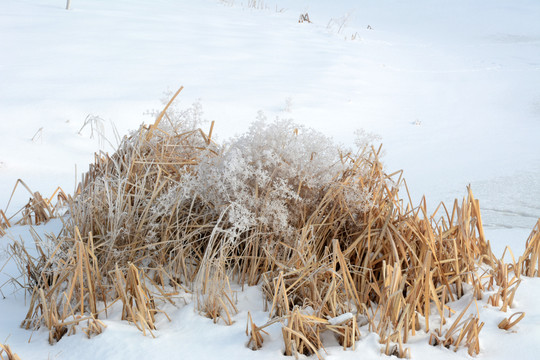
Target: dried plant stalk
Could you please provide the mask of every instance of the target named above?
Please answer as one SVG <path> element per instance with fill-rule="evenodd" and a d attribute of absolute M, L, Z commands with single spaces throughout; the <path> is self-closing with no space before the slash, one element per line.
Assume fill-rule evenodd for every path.
<path fill-rule="evenodd" d="M 526 247 L 524 253 L 520 258 L 518 262 L 522 274 L 531 277 L 535 277 L 540 276 L 540 219 L 539 219 L 526 242 Z"/>
<path fill-rule="evenodd" d="M 89 338 L 93 337 L 93 336 L 101 334 L 107 326 L 101 321 L 98 319 L 92 317 L 92 318 L 87 320 L 87 325 L 83 330 L 83 331 L 87 336 Z"/>
<path fill-rule="evenodd" d="M 502 320 L 498 325 L 499 328 L 504 330 L 508 330 L 514 326 L 524 318 L 525 314 L 525 312 L 517 312 L 515 313 L 509 317 Z M 515 319 L 514 318 L 515 316 L 519 316 Z"/>
<path fill-rule="evenodd" d="M 269 334 L 263 330 L 262 331 L 263 327 L 258 327 L 253 321 L 250 312 L 248 312 L 248 318 L 246 328 L 246 335 L 249 336 L 249 340 L 247 344 L 247 347 L 253 350 L 259 350 L 262 346 L 264 340 L 261 333 Z"/>
<path fill-rule="evenodd" d="M 328 322 L 326 320 L 309 315 L 302 314 L 299 308 L 295 308 L 288 317 L 287 325 L 282 328 L 283 337 L 285 345 L 285 355 L 291 355 L 298 356 L 299 354 L 308 355 L 315 354 L 318 359 L 323 359 L 318 350 L 323 347 L 320 337 L 320 331 L 322 326 Z"/>
<path fill-rule="evenodd" d="M 11 350 L 10 346 L 8 345 L 4 345 L 0 343 L 0 359 L 3 360 L 21 360 L 19 356 Z"/>
<path fill-rule="evenodd" d="M 155 302 L 152 295 L 140 277 L 139 270 L 135 265 L 130 264 L 125 277 L 123 272 L 117 267 L 114 273 L 115 285 L 118 295 L 123 304 L 122 315 L 122 320 L 127 320 L 133 323 L 145 336 L 147 329 L 154 338 L 152 331 L 156 329 L 155 324 L 155 314 L 160 311 L 156 307 Z"/>
<path fill-rule="evenodd" d="M 459 315 L 448 329 L 444 332 L 437 329 L 431 334 L 429 342 L 433 346 L 441 345 L 447 348 L 453 348 L 456 352 L 462 344 L 467 348 L 469 355 L 473 356 L 478 354 L 480 352 L 479 335 L 484 323 L 479 321 L 478 316 L 471 315 L 465 320 L 461 321 L 467 310 L 473 302 L 471 302 Z"/>
<path fill-rule="evenodd" d="M 325 329 L 332 331 L 337 335 L 338 342 L 342 345 L 344 350 L 350 348 L 355 349 L 355 344 L 360 338 L 360 331 L 356 319 L 354 315 L 350 313 L 347 313 L 329 320 L 329 324 L 325 325 Z"/>

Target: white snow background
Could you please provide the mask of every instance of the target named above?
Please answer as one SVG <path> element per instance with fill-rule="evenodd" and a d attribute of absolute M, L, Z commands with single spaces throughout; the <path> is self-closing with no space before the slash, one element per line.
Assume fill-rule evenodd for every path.
<path fill-rule="evenodd" d="M 162 108 L 163 93 L 185 87 L 177 101 L 184 107 L 200 100 L 207 119 L 216 121 L 215 133 L 223 139 L 245 131 L 260 109 L 269 117 L 287 117 L 320 131 L 347 145 L 352 144 L 356 128 L 379 134 L 385 150 L 384 162 L 388 171 L 403 170 L 415 204 L 425 194 L 432 211 L 439 201 L 450 202 L 465 195 L 468 183 L 481 204 L 487 236 L 498 254 L 509 244 L 517 255 L 521 253 L 526 239 L 540 215 L 540 2 L 536 0 L 338 0 L 278 0 L 273 1 L 163 0 L 72 1 L 70 11 L 61 0 L 1 0 L 0 5 L 0 208 L 5 209 L 17 178 L 23 179 L 32 189 L 48 196 L 59 186 L 69 193 L 75 186 L 75 175 L 86 170 L 95 150 L 114 150 L 104 139 L 116 144 L 112 123 L 121 137 L 145 122 L 153 122 L 147 111 Z M 16 227 L 0 241 L 0 343 L 8 343 L 23 359 L 168 358 L 191 359 L 283 359 L 280 328 L 272 328 L 262 350 L 254 352 L 246 348 L 245 324 L 248 308 L 257 324 L 266 322 L 259 288 L 237 292 L 240 311 L 233 326 L 216 325 L 195 312 L 191 303 L 165 309 L 173 321 L 162 318 L 158 324 L 157 339 L 145 337 L 134 327 L 113 314 L 104 333 L 90 340 L 79 334 L 64 338 L 54 346 L 48 345 L 46 331 L 30 332 L 18 328 L 27 311 L 23 295 L 9 284 L 2 286 L 18 270 L 3 252 L 13 237 L 30 240 L 27 227 Z M 481 303 L 480 318 L 486 324 L 480 335 L 481 351 L 477 359 L 537 358 L 540 348 L 540 279 L 524 279 L 517 293 L 514 307 L 508 314 Z M 376 336 L 363 329 L 356 351 L 343 351 L 336 343 L 327 347 L 326 359 L 382 358 Z M 428 346 L 425 334 L 409 341 L 413 359 L 468 358 L 467 352 Z M 526 311 L 525 319 L 509 332 L 496 328 L 499 321 L 516 311 Z M 29 199 L 20 187 L 6 212 L 14 212 Z M 60 230 L 58 221 L 36 228 L 40 232 Z M 298 23 L 299 16 L 307 12 L 312 23 Z M 471 299 L 466 296 L 454 306 L 457 310 Z"/>

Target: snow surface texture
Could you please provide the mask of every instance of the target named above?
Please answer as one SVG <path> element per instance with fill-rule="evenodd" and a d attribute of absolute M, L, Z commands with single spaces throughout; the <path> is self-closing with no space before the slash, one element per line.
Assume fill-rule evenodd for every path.
<path fill-rule="evenodd" d="M 179 99 L 186 107 L 200 97 L 207 119 L 217 120 L 214 132 L 225 138 L 245 131 L 260 109 L 269 117 L 290 117 L 347 145 L 354 141 L 354 129 L 362 128 L 380 135 L 386 151 L 385 162 L 389 171 L 403 169 L 415 204 L 425 193 L 433 210 L 439 200 L 450 201 L 465 194 L 465 186 L 471 182 L 475 196 L 480 199 L 488 238 L 500 254 L 508 243 L 517 255 L 521 253 L 527 236 L 540 214 L 540 87 L 540 2 L 535 0 L 417 1 L 249 1 L 230 0 L 168 1 L 72 1 L 70 11 L 64 10 L 65 2 L 48 0 L 0 1 L 0 186 L 0 208 L 4 209 L 16 180 L 21 177 L 31 188 L 49 196 L 59 185 L 69 193 L 75 185 L 75 172 L 85 171 L 95 149 L 112 150 L 106 139 L 116 143 L 111 121 L 122 135 L 153 119 L 145 113 L 163 106 L 158 100 L 165 90 L 186 86 Z M 281 350 L 279 329 L 273 332 L 263 351 L 253 352 L 244 347 L 246 312 L 238 314 L 232 327 L 216 325 L 194 313 L 191 305 L 168 311 L 174 322 L 163 321 L 157 340 L 145 338 L 131 325 L 111 319 L 104 335 L 87 341 L 81 334 L 66 338 L 50 348 L 43 332 L 35 333 L 28 345 L 29 332 L 17 328 L 26 312 L 22 294 L 13 295 L 10 286 L 1 287 L 6 299 L 0 301 L 0 342 L 7 342 L 23 358 L 80 358 L 115 357 L 120 358 L 173 356 L 181 351 L 187 358 L 280 358 Z M 502 359 L 510 357 L 533 358 L 538 352 L 540 282 L 527 278 L 519 288 L 514 311 L 527 311 L 526 318 L 508 333 L 502 333 L 495 325 L 506 315 L 490 308 L 481 308 L 481 320 L 487 322 L 481 337 L 481 357 Z M 378 340 L 368 335 L 358 343 L 357 352 L 344 352 L 338 347 L 328 347 L 328 358 L 379 357 Z M 465 357 L 467 353 L 429 347 L 424 338 L 410 344 L 414 358 Z M 240 309 L 251 310 L 257 325 L 265 320 L 257 288 L 239 294 Z M 8 213 L 23 205 L 29 196 L 18 188 Z M 312 23 L 298 23 L 299 16 L 307 12 Z M 17 273 L 10 261 L 1 273 Z M 26 228 L 13 230 L 28 239 Z M 1 249 L 7 247 L 7 237 L 0 238 Z M 6 260 L 0 252 L 0 270 Z M 0 285 L 8 278 L 2 274 Z"/>

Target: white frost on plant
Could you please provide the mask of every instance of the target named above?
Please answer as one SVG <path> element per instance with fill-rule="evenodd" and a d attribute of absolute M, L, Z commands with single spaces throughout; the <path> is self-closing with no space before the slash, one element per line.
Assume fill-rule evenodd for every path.
<path fill-rule="evenodd" d="M 291 235 L 302 226 L 306 216 L 316 209 L 327 191 L 338 189 L 342 195 L 341 201 L 348 209 L 354 220 L 371 206 L 371 193 L 356 176 L 369 176 L 369 174 L 360 174 L 353 161 L 343 154 L 348 153 L 323 134 L 295 123 L 291 120 L 278 118 L 269 122 L 263 113 L 259 112 L 257 119 L 245 134 L 236 137 L 220 146 L 212 142 L 206 142 L 197 129 L 203 122 L 201 105 L 197 103 L 187 110 L 173 109 L 166 122 L 162 121 L 150 146 L 175 148 L 174 158 L 193 156 L 193 149 L 199 149 L 193 166 L 189 165 L 187 171 L 183 171 L 178 179 L 171 180 L 171 184 L 159 194 L 158 201 L 154 202 L 149 212 L 152 218 L 158 220 L 182 209 L 202 206 L 216 218 L 224 219 L 219 225 L 220 229 L 228 233 L 231 240 L 252 230 L 272 233 L 281 237 Z M 159 241 L 160 223 L 145 226 L 146 243 L 150 245 Z M 166 137 L 166 141 L 171 142 L 164 145 L 159 132 L 180 134 L 180 136 Z M 364 137 L 359 149 L 364 148 L 370 138 Z M 343 178 L 349 173 L 354 175 L 350 180 Z"/>
<path fill-rule="evenodd" d="M 353 318 L 354 316 L 352 313 L 348 312 L 346 313 L 345 313 L 336 317 L 328 319 L 328 322 L 332 325 L 340 325 Z"/>
<path fill-rule="evenodd" d="M 269 123 L 261 112 L 258 118 L 245 135 L 234 138 L 224 146 L 219 156 L 203 158 L 197 168 L 196 175 L 185 182 L 188 188 L 192 188 L 215 208 L 228 208 L 227 219 L 231 226 L 240 233 L 257 226 L 283 233 L 293 230 L 296 219 L 294 213 L 314 199 L 317 192 L 324 188 L 345 168 L 339 157 L 339 150 L 329 138 L 320 133 L 296 124 L 292 121 L 278 119 Z"/>

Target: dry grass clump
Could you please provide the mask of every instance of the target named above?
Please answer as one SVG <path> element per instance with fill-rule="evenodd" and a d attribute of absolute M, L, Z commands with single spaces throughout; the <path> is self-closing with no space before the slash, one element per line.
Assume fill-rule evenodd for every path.
<path fill-rule="evenodd" d="M 123 273 L 117 266 L 114 273 L 116 290 L 123 305 L 122 312 L 122 320 L 126 320 L 134 323 L 137 328 L 145 334 L 147 329 L 153 336 L 152 330 L 156 330 L 155 323 L 155 315 L 159 310 L 156 308 L 154 300 L 144 281 L 141 281 L 139 270 L 135 265 L 130 264 L 127 270 L 125 277 Z"/>
<path fill-rule="evenodd" d="M 323 347 L 320 337 L 320 332 L 323 325 L 328 322 L 324 319 L 318 318 L 314 316 L 303 314 L 297 306 L 288 317 L 287 325 L 282 328 L 283 337 L 285 345 L 285 355 L 293 355 L 297 357 L 299 354 L 308 355 L 315 354 L 319 360 L 322 358 L 318 351 Z"/>
<path fill-rule="evenodd" d="M 441 345 L 447 348 L 453 348 L 455 352 L 462 345 L 467 348 L 468 354 L 472 356 L 478 355 L 480 351 L 479 339 L 478 335 L 484 324 L 485 323 L 480 323 L 478 317 L 471 316 L 458 324 L 457 320 L 444 334 L 431 335 L 430 344 L 435 345 Z M 437 328 L 436 332 L 438 332 Z"/>
<path fill-rule="evenodd" d="M 4 236 L 6 233 L 5 229 L 11 227 L 9 220 L 3 210 L 0 210 L 0 236 Z"/>
<path fill-rule="evenodd" d="M 455 352 L 458 350 L 460 345 L 462 345 L 468 349 L 468 353 L 472 356 L 476 355 L 480 352 L 479 333 L 485 323 L 479 321 L 478 314 L 470 316 L 464 320 L 462 320 L 468 309 L 473 302 L 472 300 L 467 306 L 457 317 L 452 324 L 444 332 L 442 329 L 442 323 L 440 328 L 435 330 L 431 335 L 429 340 L 430 344 L 436 346 L 441 345 L 447 348 L 453 348 Z"/>
<path fill-rule="evenodd" d="M 254 323 L 250 312 L 248 312 L 248 318 L 246 326 L 246 334 L 249 338 L 249 342 L 245 345 L 252 350 L 259 350 L 262 346 L 264 341 L 262 333 L 268 335 L 268 333 L 262 329 L 265 327 L 259 327 Z"/>
<path fill-rule="evenodd" d="M 224 267 L 219 264 L 212 264 L 212 266 L 208 266 L 200 273 L 203 277 L 200 281 L 199 291 L 197 298 L 198 307 L 201 312 L 216 323 L 220 320 L 224 321 L 226 325 L 231 325 L 235 322 L 232 318 L 238 311 L 235 304 L 233 293 L 231 289 L 229 279 L 223 271 Z"/>
<path fill-rule="evenodd" d="M 86 334 L 88 338 L 101 334 L 107 326 L 101 321 L 100 320 L 95 318 L 92 318 L 87 320 L 87 326 L 81 330 Z"/>
<path fill-rule="evenodd" d="M 432 309 L 436 310 L 442 326 L 453 311 L 447 304 L 465 295 L 465 284 L 471 285 L 476 298 L 481 298 L 485 290 L 497 290 L 490 303 L 505 310 L 512 302 L 521 274 L 537 275 L 540 238 L 538 224 L 528 241 L 526 254 L 511 266 L 494 257 L 484 235 L 479 204 L 470 190 L 461 203 L 456 200 L 450 209 L 442 203 L 434 214 L 428 214 L 425 201 L 416 207 L 400 196 L 399 189 L 406 186 L 399 172 L 387 175 L 379 159 L 380 150 L 364 145 L 355 151 L 342 150 L 321 134 L 284 120 L 268 123 L 262 115 L 247 133 L 221 145 L 213 141 L 213 122 L 208 132 L 201 130 L 201 111 L 199 105 L 180 112 L 170 101 L 151 127 L 144 127 L 124 138 L 114 155 L 99 153 L 72 197 L 65 197 L 69 214 L 62 237 L 49 239 L 50 251 L 35 260 L 21 249 L 17 249 L 27 264 L 27 284 L 34 295 L 24 327 L 48 326 L 54 341 L 77 319 L 92 322 L 92 333 L 99 333 L 95 323 L 108 304 L 120 299 L 123 305 L 123 318 L 132 322 L 143 332 L 155 330 L 155 316 L 162 311 L 147 284 L 160 294 L 160 301 L 169 301 L 178 288 L 196 293 L 199 312 L 230 325 L 237 310 L 229 281 L 262 286 L 272 319 L 261 328 L 248 320 L 249 347 L 261 348 L 265 325 L 282 322 L 286 354 L 320 354 L 322 331 L 334 331 L 344 348 L 353 347 L 359 335 L 357 317 L 367 318 L 370 330 L 378 332 L 384 353 L 408 358 L 411 352 L 403 345 L 418 331 L 432 332 Z M 460 323 L 463 313 L 444 334 L 441 327 L 433 336 L 435 342 L 454 347 L 466 346 L 471 354 L 478 354 L 481 324 L 476 316 Z M 36 201 L 29 208 L 38 221 L 42 216 Z M 331 322 L 349 313 L 343 323 Z M 478 270 L 489 268 L 479 277 Z"/>
<path fill-rule="evenodd" d="M 510 264 L 504 264 L 502 260 L 498 260 L 494 270 L 494 279 L 499 288 L 495 294 L 491 295 L 488 299 L 488 304 L 496 307 L 500 305 L 501 311 L 506 312 L 508 308 L 512 306 L 515 295 L 520 283 L 521 283 L 520 274 L 513 274 L 510 272 L 511 266 Z"/>
<path fill-rule="evenodd" d="M 33 192 L 23 180 L 18 179 L 15 184 L 5 210 L 0 210 L 0 236 L 4 235 L 6 229 L 14 225 L 38 225 L 58 216 L 59 210 L 67 204 L 68 197 L 62 188 L 58 187 L 49 198 L 45 198 L 38 192 Z M 30 200 L 23 208 L 8 217 L 6 214 L 15 193 L 21 186 L 30 196 Z M 56 204 L 52 203 L 56 196 Z"/>
<path fill-rule="evenodd" d="M 52 344 L 60 340 L 64 335 L 75 331 L 75 326 L 85 320 L 94 319 L 102 312 L 98 308 L 98 302 L 107 304 L 108 299 L 106 285 L 101 277 L 101 273 L 93 253 L 93 246 L 91 234 L 88 239 L 89 243 L 83 243 L 76 228 L 77 238 L 51 239 L 57 242 L 52 252 L 45 254 L 36 238 L 36 245 L 40 253 L 39 260 L 33 258 L 24 250 L 27 274 L 26 284 L 32 292 L 29 310 L 21 326 L 27 329 L 35 329 L 44 324 L 49 329 L 49 342 Z M 20 244 L 15 243 L 14 247 L 25 250 Z"/>
<path fill-rule="evenodd" d="M 518 265 L 519 267 L 515 270 L 518 274 L 520 273 L 526 276 L 533 277 L 540 276 L 540 219 L 539 219 L 526 242 L 526 248 L 524 254 L 519 258 Z"/>

